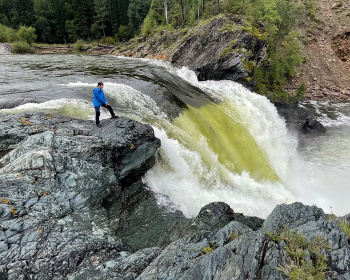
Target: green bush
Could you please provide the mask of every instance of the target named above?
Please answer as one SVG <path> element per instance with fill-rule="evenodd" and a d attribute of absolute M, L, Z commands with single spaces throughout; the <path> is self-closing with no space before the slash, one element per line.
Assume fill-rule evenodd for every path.
<path fill-rule="evenodd" d="M 18 41 L 18 38 L 16 30 L 13 29 L 6 26 L 0 24 L 0 42 L 6 43 L 7 42 L 13 42 Z"/>
<path fill-rule="evenodd" d="M 35 28 L 32 27 L 20 26 L 19 31 L 18 29 L 17 35 L 21 42 L 22 41 L 27 43 L 30 45 L 34 42 L 37 37 L 35 33 Z"/>
<path fill-rule="evenodd" d="M 118 34 L 118 38 L 122 40 L 127 40 L 131 39 L 134 35 L 134 30 L 132 26 L 128 25 L 122 25 L 119 27 Z"/>
<path fill-rule="evenodd" d="M 81 50 L 82 52 L 85 46 L 85 42 L 83 40 L 79 39 L 79 41 L 78 39 L 74 45 L 74 50 L 80 52 Z"/>
<path fill-rule="evenodd" d="M 27 42 L 20 41 L 11 44 L 12 48 L 12 53 L 19 53 L 17 54 L 24 53 L 35 53 L 35 48 L 29 45 Z"/>
<path fill-rule="evenodd" d="M 154 33 L 153 30 L 154 26 L 158 25 L 157 24 L 156 21 L 154 17 L 154 13 L 151 11 L 153 11 L 152 9 L 146 17 L 142 26 L 141 32 L 142 36 L 149 36 L 153 34 Z"/>
<path fill-rule="evenodd" d="M 325 272 L 327 269 L 327 259 L 323 252 L 331 247 L 325 239 L 318 236 L 311 242 L 305 239 L 301 233 L 295 232 L 286 229 L 278 235 L 286 244 L 285 248 L 291 260 L 291 264 L 284 267 L 278 267 L 290 280 L 321 280 L 325 279 Z"/>
<path fill-rule="evenodd" d="M 339 222 L 339 226 L 341 230 L 347 234 L 348 238 L 350 238 L 350 223 L 345 220 L 347 219 L 343 219 Z"/>
<path fill-rule="evenodd" d="M 100 39 L 99 42 L 101 44 L 114 45 L 116 44 L 116 40 L 112 37 L 104 37 Z"/>

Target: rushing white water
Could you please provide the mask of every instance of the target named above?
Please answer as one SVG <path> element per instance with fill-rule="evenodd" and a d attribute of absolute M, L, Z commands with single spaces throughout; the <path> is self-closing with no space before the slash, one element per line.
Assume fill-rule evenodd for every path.
<path fill-rule="evenodd" d="M 156 137 L 161 139 L 162 145 L 159 151 L 156 164 L 142 179 L 156 193 L 159 204 L 166 205 L 170 210 L 179 209 L 188 217 L 195 216 L 205 204 L 216 201 L 225 201 L 237 212 L 262 217 L 266 217 L 277 204 L 299 201 L 309 204 L 316 204 L 328 212 L 332 211 L 336 214 L 344 214 L 350 212 L 346 197 L 350 195 L 349 187 L 350 175 L 350 133 L 342 128 L 349 126 L 350 113 L 346 111 L 348 104 L 330 104 L 312 103 L 319 115 L 319 119 L 331 133 L 314 138 L 306 138 L 306 143 L 298 147 L 297 137 L 287 130 L 285 122 L 278 114 L 275 108 L 266 98 L 251 92 L 242 86 L 231 81 L 214 81 L 198 82 L 196 74 L 186 68 L 176 69 L 168 63 L 146 60 L 144 63 L 164 72 L 164 80 L 181 77 L 183 81 L 201 90 L 208 97 L 219 102 L 203 106 L 183 108 L 179 116 L 174 119 L 168 115 L 167 110 L 140 87 L 136 88 L 121 81 L 106 80 L 104 89 L 108 100 L 117 105 L 117 113 L 153 125 Z M 29 103 L 10 109 L 0 110 L 3 113 L 13 113 L 31 110 L 59 114 L 93 120 L 94 112 L 91 101 L 92 90 L 95 86 L 95 78 L 77 78 L 66 83 L 61 80 L 55 87 L 55 92 L 65 92 L 68 88 L 71 98 L 66 97 L 39 103 Z M 274 175 L 265 178 L 256 176 L 246 170 L 236 171 L 238 162 L 231 165 L 222 159 L 227 151 L 214 149 L 216 137 L 226 140 L 232 143 L 247 142 L 252 138 L 257 147 L 251 158 L 260 162 L 265 161 L 265 168 L 273 170 Z M 215 130 L 216 119 L 219 115 L 220 120 L 235 122 L 240 130 L 247 133 L 236 135 L 230 131 L 218 127 L 212 134 L 200 134 L 203 125 Z M 211 123 L 205 119 L 191 122 L 191 116 L 212 117 Z M 101 109 L 101 119 L 109 117 L 108 110 Z M 242 145 L 236 152 L 247 153 Z M 174 79 L 175 85 L 182 82 Z M 129 59 L 122 60 L 129 63 Z"/>

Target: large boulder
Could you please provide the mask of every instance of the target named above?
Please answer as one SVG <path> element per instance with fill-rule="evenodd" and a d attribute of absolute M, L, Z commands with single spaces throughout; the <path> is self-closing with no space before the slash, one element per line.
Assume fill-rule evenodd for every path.
<path fill-rule="evenodd" d="M 326 132 L 326 130 L 323 125 L 319 121 L 309 118 L 308 118 L 304 124 L 302 128 L 303 128 L 303 132 L 306 133 L 318 134 L 322 134 Z"/>
<path fill-rule="evenodd" d="M 1 159 L 0 182 L 0 271 L 10 279 L 50 279 L 64 277 L 74 272 L 83 263 L 96 266 L 110 259 L 121 257 L 120 252 L 128 250 L 129 246 L 121 241 L 112 230 L 104 201 L 112 195 L 120 197 L 121 187 L 125 188 L 133 182 L 137 182 L 154 163 L 156 151 L 160 145 L 160 141 L 154 137 L 153 129 L 149 126 L 126 118 L 120 118 L 116 120 L 104 120 L 102 129 L 98 128 L 91 122 L 37 113 L 30 113 L 20 115 L 0 116 L 0 150 L 10 151 Z"/>
<path fill-rule="evenodd" d="M 229 24 L 237 26 L 244 24 L 242 18 L 236 17 L 222 17 L 212 21 L 195 32 L 186 37 L 173 54 L 172 58 L 172 62 L 177 65 L 188 65 L 190 69 L 195 71 L 199 80 L 231 80 L 242 84 L 251 89 L 255 86 L 254 82 L 251 82 L 253 74 L 252 68 L 267 59 L 267 43 L 257 37 L 245 32 L 238 28 L 229 29 L 223 31 Z"/>

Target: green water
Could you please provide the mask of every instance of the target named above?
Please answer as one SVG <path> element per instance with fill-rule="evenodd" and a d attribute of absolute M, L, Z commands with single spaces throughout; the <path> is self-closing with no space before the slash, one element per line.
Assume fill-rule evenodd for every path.
<path fill-rule="evenodd" d="M 220 104 L 210 104 L 197 108 L 189 106 L 174 121 L 174 125 L 182 130 L 191 137 L 190 141 L 188 137 L 177 137 L 174 135 L 182 144 L 188 148 L 196 150 L 201 154 L 204 162 L 210 166 L 211 162 L 208 152 L 200 146 L 195 145 L 203 140 L 204 137 L 209 149 L 213 151 L 217 156 L 219 162 L 232 172 L 240 174 L 244 171 L 249 172 L 254 179 L 258 181 L 266 180 L 273 181 L 281 181 L 270 165 L 265 154 L 259 147 L 256 142 L 245 127 L 240 124 L 234 117 L 235 112 L 233 103 L 224 103 Z"/>

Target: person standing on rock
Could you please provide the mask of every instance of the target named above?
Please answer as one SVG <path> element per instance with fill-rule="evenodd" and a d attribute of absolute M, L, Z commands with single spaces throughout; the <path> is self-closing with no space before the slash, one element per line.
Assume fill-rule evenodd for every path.
<path fill-rule="evenodd" d="M 96 115 L 96 125 L 99 127 L 101 127 L 100 120 L 99 121 L 100 113 L 100 108 L 101 106 L 106 108 L 109 110 L 112 119 L 117 117 L 114 112 L 112 108 L 107 101 L 107 100 L 104 94 L 103 89 L 104 84 L 102 82 L 98 82 L 98 84 L 97 88 L 93 89 L 93 105 L 95 109 Z"/>

